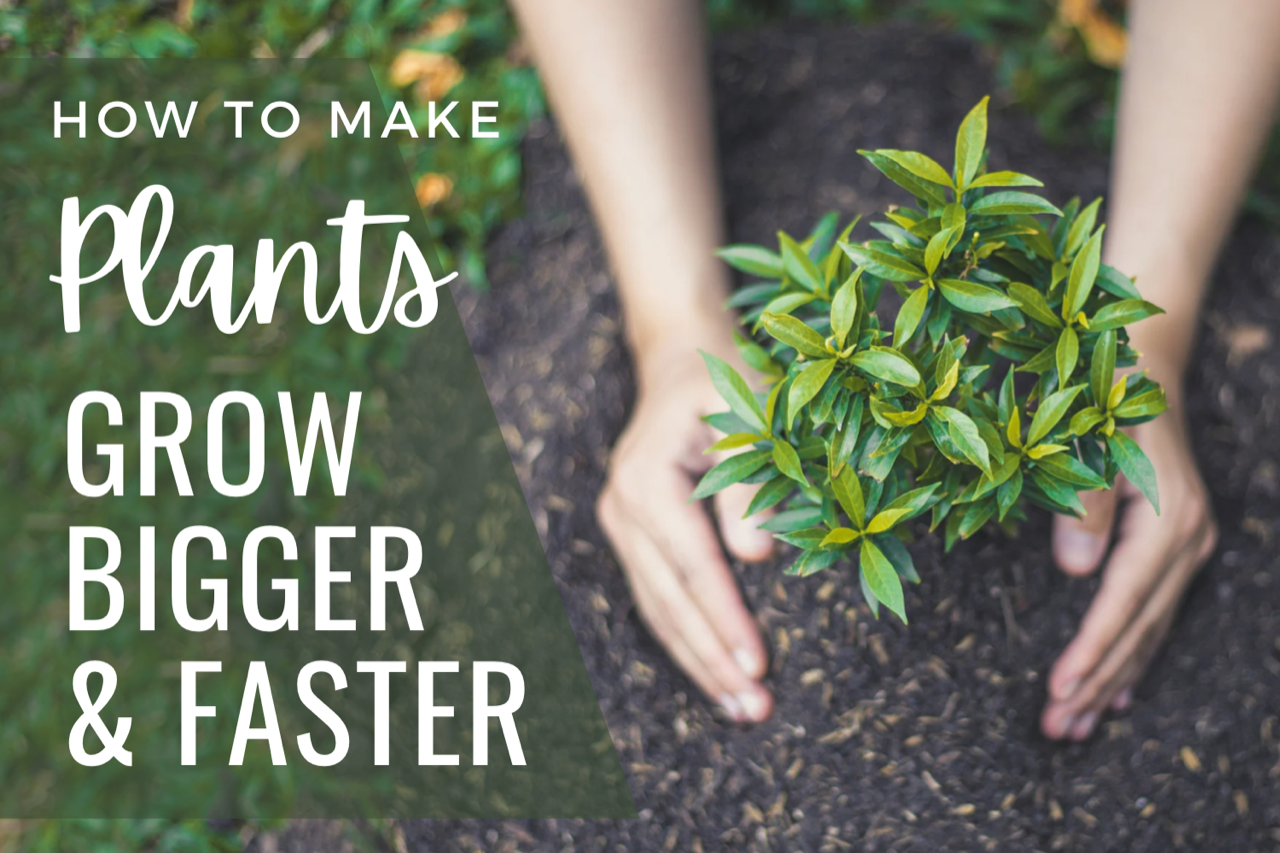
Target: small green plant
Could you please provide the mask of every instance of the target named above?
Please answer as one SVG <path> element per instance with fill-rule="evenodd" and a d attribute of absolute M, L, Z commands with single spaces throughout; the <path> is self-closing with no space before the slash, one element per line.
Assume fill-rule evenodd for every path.
<path fill-rule="evenodd" d="M 838 218 L 829 213 L 802 243 L 780 232 L 778 253 L 752 244 L 729 246 L 718 254 L 734 268 L 763 280 L 739 290 L 728 304 L 744 311 L 738 345 L 745 361 L 768 378 L 772 388 L 759 394 L 725 361 L 704 353 L 712 380 L 731 410 L 706 419 L 726 436 L 707 451 L 741 450 L 706 473 L 693 495 L 699 500 L 739 481 L 761 485 L 746 515 L 783 505 L 762 527 L 801 552 L 787 572 L 806 576 L 856 555 L 864 598 L 877 616 L 881 603 L 906 622 L 902 582 L 920 580 L 904 542 L 912 536 L 905 522 L 929 512 L 931 530 L 943 526 L 946 549 L 993 521 L 1011 531 L 1027 501 L 1059 513 L 1083 515 L 1077 491 L 1111 488 L 1121 472 L 1158 508 L 1154 469 L 1137 445 L 1118 428 L 1147 422 L 1166 409 L 1164 391 L 1142 373 L 1113 374 L 1137 361 L 1124 326 L 1162 311 L 1141 298 L 1132 280 L 1100 261 L 1103 228 L 1096 220 L 1101 199 L 1082 207 L 1077 198 L 1060 210 L 1038 195 L 1010 187 L 1040 187 L 1039 180 L 1012 171 L 986 172 L 987 102 L 984 98 L 959 127 L 952 173 L 921 153 L 887 150 L 860 152 L 881 172 L 916 198 L 916 207 L 893 208 L 872 226 L 884 239 L 848 242 L 856 220 L 837 236 Z M 879 307 L 886 282 L 903 298 L 891 328 L 882 327 Z"/>

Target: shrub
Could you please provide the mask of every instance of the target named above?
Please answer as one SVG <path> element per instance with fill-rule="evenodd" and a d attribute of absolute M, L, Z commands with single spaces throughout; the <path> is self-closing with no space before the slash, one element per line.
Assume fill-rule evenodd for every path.
<path fill-rule="evenodd" d="M 916 207 L 891 208 L 874 227 L 884 239 L 848 242 L 856 220 L 836 236 L 837 217 L 830 213 L 802 243 L 780 232 L 778 252 L 752 245 L 728 246 L 719 255 L 732 266 L 763 281 L 743 287 L 728 303 L 745 311 L 738 345 L 745 361 L 768 378 L 771 389 L 758 395 L 724 360 L 703 353 L 713 381 L 731 409 L 706 420 L 726 435 L 708 451 L 742 450 L 707 472 L 693 495 L 700 500 L 736 482 L 761 484 L 747 515 L 780 505 L 781 510 L 761 526 L 801 552 L 787 572 L 805 576 L 856 556 L 864 597 L 877 616 L 882 603 L 906 622 L 901 581 L 920 580 L 903 540 L 911 538 L 906 521 L 930 512 L 930 531 L 943 526 L 946 550 L 993 521 L 1011 530 L 1029 502 L 1059 513 L 1083 515 L 1077 491 L 1111 488 L 1121 472 L 1155 505 L 1157 494 L 1153 468 L 1137 445 L 1117 428 L 1150 421 L 1166 408 L 1163 389 L 1140 373 L 1113 374 L 1137 361 L 1124 326 L 1162 311 L 1141 298 L 1132 280 L 1100 261 L 1103 227 L 1096 223 L 1101 199 L 1083 207 L 1076 198 L 1060 210 L 1041 197 L 1018 188 L 1043 186 L 1027 174 L 985 171 L 986 98 L 972 110 L 959 129 L 952 173 L 921 153 L 890 150 L 860 152 L 884 175 L 915 197 Z M 887 283 L 903 298 L 891 327 L 881 325 L 880 302 Z"/>

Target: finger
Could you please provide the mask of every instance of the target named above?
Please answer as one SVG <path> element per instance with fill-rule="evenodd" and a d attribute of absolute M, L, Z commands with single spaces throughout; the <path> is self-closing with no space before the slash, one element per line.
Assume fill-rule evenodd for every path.
<path fill-rule="evenodd" d="M 1056 562 L 1061 569 L 1071 575 L 1082 576 L 1094 572 L 1101 563 L 1106 551 L 1110 538 L 1117 506 L 1117 497 L 1114 490 L 1081 492 L 1079 496 L 1087 514 L 1081 519 L 1060 515 L 1055 519 L 1053 535 L 1053 551 Z"/>
<path fill-rule="evenodd" d="M 1146 503 L 1130 502 L 1126 518 L 1128 524 L 1109 561 L 1101 587 L 1083 620 L 1077 634 L 1055 664 L 1049 680 L 1049 693 L 1053 700 L 1061 702 L 1069 699 L 1100 662 L 1146 602 L 1172 556 L 1168 551 L 1178 546 L 1170 540 L 1169 532 L 1159 526 L 1158 518 Z"/>
<path fill-rule="evenodd" d="M 1070 734 L 1075 740 L 1089 737 L 1101 714 L 1121 692 L 1140 678 L 1159 648 L 1171 625 L 1184 588 L 1195 568 L 1195 553 L 1183 550 L 1179 554 L 1133 625 L 1119 640 L 1104 660 L 1070 701 L 1075 719 Z"/>
<path fill-rule="evenodd" d="M 707 697 L 718 702 L 727 714 L 735 721 L 742 721 L 746 719 L 741 703 L 717 675 L 708 668 L 684 639 L 666 611 L 666 605 L 655 598 L 647 585 L 642 582 L 633 585 L 632 593 L 643 622 L 679 667 Z"/>
<path fill-rule="evenodd" d="M 661 566 L 662 570 L 651 570 L 643 574 L 641 595 L 653 601 L 648 610 L 654 614 L 654 624 L 664 642 L 674 654 L 678 652 L 693 665 L 686 668 L 708 695 L 732 713 L 738 709 L 741 718 L 761 720 L 767 717 L 771 709 L 771 698 L 768 692 L 745 673 L 672 570 L 665 562 L 661 550 L 645 536 L 639 534 L 633 542 L 635 557 L 654 567 Z"/>
<path fill-rule="evenodd" d="M 680 471 L 670 471 L 655 474 L 643 509 L 637 508 L 637 518 L 642 529 L 660 553 L 664 563 L 674 568 L 674 573 L 744 673 L 753 679 L 762 676 L 768 667 L 765 648 L 758 629 L 743 601 L 733 574 L 724 556 L 710 519 L 701 505 L 686 503 L 692 486 Z"/>
<path fill-rule="evenodd" d="M 761 561 L 771 556 L 774 550 L 774 539 L 771 533 L 760 529 L 759 525 L 773 514 L 770 510 L 744 518 L 751 501 L 759 490 L 759 486 L 738 484 L 728 488 L 716 495 L 715 506 L 722 539 L 730 552 L 743 561 Z"/>
<path fill-rule="evenodd" d="M 621 499 L 612 483 L 606 485 L 596 504 L 596 513 L 621 566 L 642 621 L 682 669 L 709 698 L 718 699 L 733 719 L 742 719 L 742 708 L 719 676 L 703 663 L 681 636 L 678 619 L 673 619 L 666 602 L 654 592 L 650 574 L 671 574 L 675 569 L 660 558 L 654 560 L 652 547 L 637 552 L 636 541 L 645 538 L 645 534 L 623 508 Z"/>
<path fill-rule="evenodd" d="M 1115 573 L 1147 574 L 1159 578 L 1092 669 L 1067 696 L 1052 698 L 1042 714 L 1042 728 L 1047 736 L 1083 739 L 1089 735 L 1108 706 L 1122 711 L 1132 700 L 1132 687 L 1142 675 L 1158 650 L 1172 623 L 1180 600 L 1195 572 L 1211 551 L 1214 543 L 1214 525 L 1207 516 L 1182 545 L 1169 548 L 1172 553 L 1153 565 L 1124 564 L 1119 548 L 1107 570 L 1108 575 Z M 1143 518 L 1153 513 L 1144 505 L 1133 505 L 1126 520 L 1136 517 L 1139 522 L 1126 529 L 1125 540 L 1157 533 L 1149 530 L 1150 521 Z M 1104 588 L 1095 601 L 1095 608 L 1108 593 L 1104 580 Z M 1051 681 L 1051 696 L 1058 673 L 1056 669 Z"/>

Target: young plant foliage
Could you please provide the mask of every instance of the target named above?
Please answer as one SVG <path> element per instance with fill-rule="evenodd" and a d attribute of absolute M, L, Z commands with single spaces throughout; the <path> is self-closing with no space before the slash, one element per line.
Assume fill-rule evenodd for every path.
<path fill-rule="evenodd" d="M 1141 373 L 1116 373 L 1138 360 L 1124 327 L 1162 311 L 1141 298 L 1133 281 L 1101 261 L 1103 226 L 1096 222 L 1100 199 L 1084 207 L 1076 198 L 1060 209 L 1030 190 L 1043 184 L 1020 172 L 986 172 L 987 99 L 969 113 L 958 131 L 952 171 L 924 154 L 885 149 L 860 153 L 915 200 L 912 206 L 894 207 L 874 227 L 881 237 L 854 243 L 850 238 L 856 219 L 837 238 L 835 214 L 828 214 L 803 242 L 780 232 L 778 250 L 739 244 L 718 253 L 727 263 L 755 279 L 729 301 L 743 312 L 744 333 L 738 339 L 744 360 L 765 376 L 771 388 L 756 390 L 722 360 L 706 355 L 713 382 L 731 409 L 707 420 L 726 435 L 713 448 L 739 452 L 707 473 L 694 493 L 700 499 L 740 481 L 762 485 L 747 514 L 774 507 L 779 511 L 761 526 L 800 551 L 788 573 L 809 575 L 845 559 L 858 562 L 862 592 L 874 613 L 882 605 L 906 622 L 902 583 L 920 580 L 904 542 L 911 520 L 928 516 L 930 531 L 942 528 L 946 549 L 991 523 L 1011 531 L 1029 503 L 1076 517 L 1084 513 L 1077 492 L 1112 488 L 1121 473 L 1159 509 L 1153 468 L 1136 443 L 1118 429 L 1155 419 L 1166 407 L 1163 389 Z M 896 315 L 882 295 L 896 290 Z"/>

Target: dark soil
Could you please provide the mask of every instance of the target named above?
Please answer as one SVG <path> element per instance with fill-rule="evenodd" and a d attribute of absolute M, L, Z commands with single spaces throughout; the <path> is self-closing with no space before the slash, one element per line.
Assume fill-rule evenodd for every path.
<path fill-rule="evenodd" d="M 1072 581 L 1051 566 L 1048 516 L 1035 512 L 1016 541 L 984 532 L 944 557 L 939 539 L 927 536 L 911 547 L 924 582 L 907 593 L 911 627 L 869 617 L 847 568 L 805 579 L 783 578 L 778 565 L 740 567 L 741 584 L 770 641 L 776 714 L 759 727 L 732 726 L 681 674 L 643 627 L 592 511 L 609 449 L 626 422 L 633 389 L 618 308 L 597 234 L 566 154 L 552 127 L 537 127 L 525 146 L 527 215 L 500 231 L 490 251 L 490 293 L 456 292 L 465 323 L 641 815 L 638 821 L 404 822 L 401 847 L 425 851 L 803 850 L 808 851 L 1273 851 L 1280 847 L 1280 578 L 1271 555 L 1280 526 L 1280 363 L 1272 346 L 1280 333 L 1280 239 L 1252 223 L 1237 229 L 1217 277 L 1191 382 L 1193 432 L 1222 527 L 1222 545 L 1192 589 L 1167 646 L 1141 684 L 1132 711 L 1109 718 L 1091 741 L 1077 746 L 1047 742 L 1037 731 L 1047 668 L 1072 635 L 1097 581 Z M 873 214 L 902 197 L 855 154 L 859 147 L 917 148 L 949 161 L 954 130 L 967 110 L 994 87 L 991 62 L 965 40 L 918 30 L 791 27 L 733 36 L 717 45 L 715 64 L 728 215 L 734 240 L 770 242 L 776 228 L 802 233 L 826 210 Z M 1032 173 L 1045 181 L 1054 200 L 1103 194 L 1107 172 L 1104 157 L 1045 145 L 1029 118 L 997 103 L 993 108 L 993 166 Z"/>

